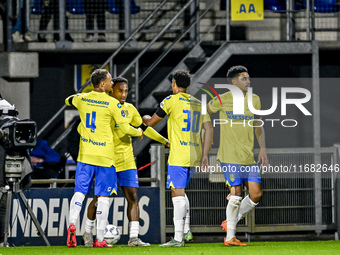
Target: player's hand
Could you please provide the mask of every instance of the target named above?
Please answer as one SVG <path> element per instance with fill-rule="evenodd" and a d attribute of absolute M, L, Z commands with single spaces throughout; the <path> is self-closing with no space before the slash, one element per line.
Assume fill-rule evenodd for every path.
<path fill-rule="evenodd" d="M 170 148 L 170 143 L 168 141 L 165 146 L 169 148 Z"/>
<path fill-rule="evenodd" d="M 147 121 L 151 119 L 151 116 L 149 115 L 145 115 L 141 118 L 143 119 L 143 123 L 146 123 L 147 125 Z"/>
<path fill-rule="evenodd" d="M 201 162 L 201 171 L 204 172 L 209 172 L 209 168 L 208 167 L 209 165 L 209 161 L 208 156 L 203 156 Z"/>
<path fill-rule="evenodd" d="M 140 130 L 142 133 L 140 137 L 138 138 L 141 140 L 143 140 L 143 130 L 140 128 L 137 129 Z"/>
<path fill-rule="evenodd" d="M 258 156 L 258 162 L 256 163 L 261 163 L 263 167 L 264 166 L 267 167 L 268 165 L 268 160 L 266 150 L 267 149 L 261 148 Z"/>

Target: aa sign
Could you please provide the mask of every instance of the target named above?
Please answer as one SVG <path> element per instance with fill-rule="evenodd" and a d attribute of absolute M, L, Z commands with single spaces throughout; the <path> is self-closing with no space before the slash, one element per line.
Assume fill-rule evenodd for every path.
<path fill-rule="evenodd" d="M 262 0 L 230 0 L 231 2 L 231 20 L 234 21 L 238 21 L 257 20 L 263 20 L 264 18 L 264 1 Z"/>

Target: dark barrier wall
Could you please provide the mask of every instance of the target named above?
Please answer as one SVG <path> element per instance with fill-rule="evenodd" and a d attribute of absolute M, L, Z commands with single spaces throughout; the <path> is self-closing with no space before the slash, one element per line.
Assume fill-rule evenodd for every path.
<path fill-rule="evenodd" d="M 66 245 L 67 230 L 69 223 L 69 207 L 70 201 L 73 195 L 73 188 L 58 188 L 56 189 L 32 189 L 25 193 L 26 198 L 43 229 L 51 245 Z M 159 188 L 140 188 L 138 192 L 139 197 L 140 219 L 140 236 L 143 241 L 153 243 L 160 243 L 160 229 Z M 28 245 L 37 246 L 45 244 L 42 238 L 38 236 L 38 232 L 27 211 L 18 196 L 13 196 L 13 200 L 11 214 L 10 235 L 8 241 L 16 246 Z M 127 202 L 121 189 L 118 189 L 118 196 L 110 197 L 110 205 L 108 223 L 118 226 L 122 234 L 121 238 L 118 244 L 127 244 L 128 240 L 128 226 L 129 222 L 126 214 L 127 206 Z M 90 195 L 85 198 L 82 210 L 76 226 L 77 230 L 77 243 L 81 244 L 83 234 L 85 230 L 85 223 L 88 204 L 92 201 L 93 196 Z"/>

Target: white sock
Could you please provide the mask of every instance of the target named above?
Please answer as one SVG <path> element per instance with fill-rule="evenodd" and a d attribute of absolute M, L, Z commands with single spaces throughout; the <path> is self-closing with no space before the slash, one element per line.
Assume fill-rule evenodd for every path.
<path fill-rule="evenodd" d="M 242 198 L 243 197 L 231 195 L 228 203 L 226 211 L 227 217 L 227 235 L 226 240 L 228 241 L 235 237 L 235 231 L 237 222 L 237 218 L 239 211 Z"/>
<path fill-rule="evenodd" d="M 75 192 L 72 198 L 70 204 L 69 219 L 70 225 L 72 222 L 75 226 L 80 213 L 80 212 L 82 208 L 82 203 L 85 197 L 85 195 L 79 192 Z"/>
<path fill-rule="evenodd" d="M 184 234 L 186 234 L 190 229 L 190 204 L 187 196 L 185 193 L 186 207 L 186 214 L 185 219 L 184 230 Z"/>
<path fill-rule="evenodd" d="M 242 201 L 240 207 L 239 211 L 238 216 L 237 222 L 244 218 L 258 203 L 254 203 L 250 198 L 248 194 Z"/>
<path fill-rule="evenodd" d="M 129 231 L 130 239 L 137 238 L 139 233 L 139 221 L 131 221 L 129 224 Z"/>
<path fill-rule="evenodd" d="M 182 196 L 172 197 L 174 212 L 174 224 L 175 234 L 174 239 L 177 241 L 182 242 L 183 238 L 184 225 L 186 212 L 186 204 L 185 197 Z"/>
<path fill-rule="evenodd" d="M 95 225 L 95 220 L 91 220 L 87 218 L 86 217 L 85 228 L 85 232 L 91 234 L 93 234 L 93 229 Z"/>
<path fill-rule="evenodd" d="M 106 227 L 109 210 L 109 197 L 99 197 L 98 200 L 98 204 L 96 213 L 97 225 L 97 240 L 98 242 L 102 242 L 104 238 L 105 227 Z"/>

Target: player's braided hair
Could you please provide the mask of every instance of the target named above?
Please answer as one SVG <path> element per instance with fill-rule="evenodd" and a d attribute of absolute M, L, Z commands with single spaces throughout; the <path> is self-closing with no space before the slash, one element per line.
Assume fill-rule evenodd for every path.
<path fill-rule="evenodd" d="M 185 88 L 186 88 L 190 85 L 191 81 L 191 77 L 189 72 L 188 71 L 183 69 L 181 69 L 174 71 L 172 74 L 172 79 L 174 79 L 178 87 Z"/>
<path fill-rule="evenodd" d="M 91 81 L 93 85 L 95 88 L 99 86 L 100 82 L 105 81 L 103 80 L 107 79 L 107 75 L 109 72 L 105 69 L 97 69 L 93 71 L 91 75 Z"/>
<path fill-rule="evenodd" d="M 243 66 L 239 65 L 238 66 L 234 66 L 229 69 L 227 73 L 227 77 L 230 83 L 232 83 L 232 79 L 236 78 L 238 77 L 240 73 L 247 72 L 248 72 L 247 68 Z"/>

